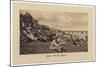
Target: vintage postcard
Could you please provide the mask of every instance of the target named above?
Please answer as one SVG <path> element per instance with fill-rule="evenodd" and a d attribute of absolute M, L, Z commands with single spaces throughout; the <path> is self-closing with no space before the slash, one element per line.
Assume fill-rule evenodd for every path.
<path fill-rule="evenodd" d="M 90 61 L 94 61 L 95 59 L 95 27 L 94 29 L 95 23 L 95 7 L 93 6 L 87 6 L 75 5 L 57 4 L 42 3 L 26 2 L 12 2 L 12 23 L 11 21 L 12 27 L 12 32 L 11 57 L 11 64 L 14 65 L 18 65 L 43 64 L 54 63 L 73 62 Z"/>

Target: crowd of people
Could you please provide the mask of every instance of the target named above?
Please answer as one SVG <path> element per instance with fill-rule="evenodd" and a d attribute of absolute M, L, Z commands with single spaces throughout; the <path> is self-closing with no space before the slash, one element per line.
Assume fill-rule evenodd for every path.
<path fill-rule="evenodd" d="M 34 41 L 46 42 L 50 42 L 50 44 L 49 49 L 53 49 L 53 50 L 55 49 L 61 52 L 63 48 L 63 45 L 68 45 L 72 44 L 78 47 L 83 46 L 81 45 L 87 44 L 88 38 L 88 36 L 87 31 L 66 31 L 68 32 L 59 30 L 56 29 L 50 28 L 49 27 L 44 25 L 40 25 L 38 22 L 38 20 L 33 17 L 32 16 L 30 13 L 26 12 L 25 14 L 20 14 L 20 33 L 21 31 L 20 36 L 20 41 L 21 43 L 25 42 Z"/>

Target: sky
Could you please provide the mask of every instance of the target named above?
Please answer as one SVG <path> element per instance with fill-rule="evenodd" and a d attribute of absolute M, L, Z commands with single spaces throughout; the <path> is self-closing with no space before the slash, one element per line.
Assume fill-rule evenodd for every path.
<path fill-rule="evenodd" d="M 88 29 L 88 13 L 79 13 L 65 12 L 51 12 L 47 11 L 49 12 L 43 11 L 27 11 L 36 19 L 37 19 L 39 24 L 49 26 L 51 28 L 53 28 L 65 31 L 87 31 Z"/>

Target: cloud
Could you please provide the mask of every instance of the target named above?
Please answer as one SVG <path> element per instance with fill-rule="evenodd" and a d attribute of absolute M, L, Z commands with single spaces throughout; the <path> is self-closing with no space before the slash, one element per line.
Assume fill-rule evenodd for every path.
<path fill-rule="evenodd" d="M 31 14 L 34 18 L 38 19 L 40 24 L 49 26 L 49 27 L 58 29 L 67 30 L 65 31 L 70 30 L 87 30 L 88 28 L 88 14 L 86 13 L 78 13 L 64 12 L 48 12 L 34 11 L 30 11 Z"/>

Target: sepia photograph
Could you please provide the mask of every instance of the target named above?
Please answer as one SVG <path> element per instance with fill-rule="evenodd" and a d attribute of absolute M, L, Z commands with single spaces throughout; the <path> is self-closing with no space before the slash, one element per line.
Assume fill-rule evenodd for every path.
<path fill-rule="evenodd" d="M 17 66 L 18 65 L 28 65 L 46 64 L 70 62 L 77 62 L 90 61 L 94 61 L 95 59 L 95 27 L 94 29 L 95 23 L 95 7 L 93 6 L 80 5 L 68 4 L 49 3 L 32 2 L 12 2 L 12 8 L 11 17 L 12 21 L 11 22 L 11 30 L 12 34 L 11 43 L 11 65 Z"/>
<path fill-rule="evenodd" d="M 40 11 L 32 11 L 20 10 L 20 54 L 31 54 L 48 53 L 59 53 L 66 52 L 64 53 L 71 52 L 87 52 L 88 50 L 88 13 L 81 13 L 65 12 L 50 12 L 42 11 L 44 12 Z"/>

